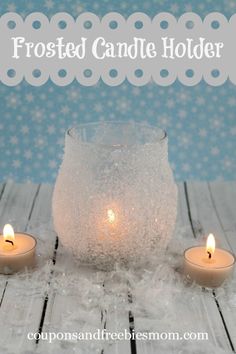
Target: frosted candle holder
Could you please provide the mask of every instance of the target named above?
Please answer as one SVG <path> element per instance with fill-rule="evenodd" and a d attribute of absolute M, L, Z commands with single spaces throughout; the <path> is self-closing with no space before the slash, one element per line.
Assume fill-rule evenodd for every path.
<path fill-rule="evenodd" d="M 53 213 L 55 229 L 64 247 L 70 251 L 83 263 L 89 264 L 104 269 L 111 268 L 116 262 L 130 266 L 140 265 L 148 259 L 153 254 L 157 256 L 157 262 L 159 252 L 163 253 L 173 232 L 176 218 L 177 200 L 177 190 L 168 160 L 168 146 L 166 133 L 160 129 L 140 123 L 103 122 L 80 125 L 67 131 L 65 141 L 65 151 L 63 161 L 55 185 L 53 197 Z"/>

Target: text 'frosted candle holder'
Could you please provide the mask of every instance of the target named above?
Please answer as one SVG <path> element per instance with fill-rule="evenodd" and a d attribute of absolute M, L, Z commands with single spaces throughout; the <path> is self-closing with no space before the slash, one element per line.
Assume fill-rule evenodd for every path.
<path fill-rule="evenodd" d="M 93 265 L 103 269 L 111 268 L 116 262 L 131 265 L 141 265 L 151 255 L 164 251 L 172 234 L 175 224 L 177 204 L 177 190 L 168 161 L 168 146 L 166 133 L 160 129 L 141 123 L 104 122 L 80 125 L 67 131 L 65 142 L 65 153 L 55 186 L 53 197 L 53 213 L 55 230 L 58 234 L 63 245 L 69 250 L 83 263 Z"/>

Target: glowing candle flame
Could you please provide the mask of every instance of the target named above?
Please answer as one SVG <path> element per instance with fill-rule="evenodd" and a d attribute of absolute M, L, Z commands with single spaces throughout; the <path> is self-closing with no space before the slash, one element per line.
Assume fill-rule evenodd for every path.
<path fill-rule="evenodd" d="M 111 225 L 112 224 L 115 222 L 116 217 L 114 211 L 112 209 L 108 209 L 107 214 L 108 221 Z"/>
<path fill-rule="evenodd" d="M 13 227 L 9 224 L 6 224 L 3 229 L 4 244 L 4 249 L 9 250 L 11 250 L 15 248 L 14 241 L 15 243 L 15 236 Z"/>
<path fill-rule="evenodd" d="M 209 234 L 208 239 L 207 237 L 206 249 L 207 253 L 208 253 L 210 259 L 213 255 L 215 250 L 215 239 L 213 234 Z"/>
<path fill-rule="evenodd" d="M 10 224 L 6 224 L 3 229 L 3 234 L 5 242 L 7 240 L 13 241 L 14 243 L 15 237 L 14 230 L 12 226 Z"/>

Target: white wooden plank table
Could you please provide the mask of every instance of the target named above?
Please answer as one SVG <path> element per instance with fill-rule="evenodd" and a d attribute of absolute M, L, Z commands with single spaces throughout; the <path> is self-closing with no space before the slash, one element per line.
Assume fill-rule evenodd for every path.
<path fill-rule="evenodd" d="M 116 279 L 107 278 L 106 273 L 78 266 L 62 247 L 53 229 L 51 221 L 51 200 L 53 187 L 49 185 L 23 184 L 8 183 L 0 183 L 0 225 L 1 231 L 5 223 L 11 222 L 16 230 L 29 232 L 33 230 L 38 238 L 38 268 L 34 271 L 27 274 L 19 280 L 18 275 L 10 276 L 0 275 L 0 353 L 56 353 L 60 354 L 69 353 L 133 354 L 176 353 L 181 353 L 180 347 L 174 342 L 161 343 L 157 341 L 112 341 L 93 348 L 85 342 L 57 341 L 50 343 L 41 339 L 27 340 L 28 333 L 68 332 L 91 331 L 98 329 L 105 329 L 112 332 L 138 332 L 144 329 L 143 317 L 128 307 L 134 299 L 127 282 L 127 291 L 123 291 L 121 296 L 117 295 L 112 306 L 106 307 L 105 303 L 95 305 L 86 311 L 80 307 L 79 279 L 89 279 L 104 297 L 108 297 Z M 217 244 L 236 253 L 236 182 L 185 182 L 178 185 L 179 191 L 178 217 L 177 224 L 189 230 L 189 238 L 197 239 L 210 232 L 215 233 Z M 176 330 L 181 324 L 193 331 L 208 332 L 210 341 L 219 349 L 219 353 L 234 353 L 236 349 L 236 306 L 235 311 L 231 311 L 225 298 L 220 296 L 220 289 L 206 292 L 201 288 L 194 298 L 194 302 L 187 304 L 173 304 L 176 320 Z M 78 282 L 72 283 L 69 291 L 65 293 L 51 284 L 57 281 L 58 271 L 66 277 L 76 276 Z M 158 333 L 168 330 L 158 318 L 152 318 L 152 325 Z M 191 351 L 191 342 L 184 353 L 204 353 L 204 343 L 199 343 L 198 350 L 195 345 Z"/>

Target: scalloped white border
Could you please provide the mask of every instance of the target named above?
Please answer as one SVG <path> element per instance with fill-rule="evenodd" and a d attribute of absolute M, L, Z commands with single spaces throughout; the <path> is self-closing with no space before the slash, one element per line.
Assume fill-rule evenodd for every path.
<path fill-rule="evenodd" d="M 33 86 L 40 86 L 46 83 L 49 78 L 57 85 L 62 86 L 68 85 L 75 79 L 84 86 L 96 85 L 100 78 L 109 86 L 118 86 L 126 79 L 133 85 L 142 86 L 152 81 L 161 86 L 167 86 L 173 84 L 177 79 L 183 84 L 189 86 L 195 85 L 203 79 L 207 83 L 213 86 L 220 86 L 229 78 L 233 84 L 236 84 L 236 45 L 234 39 L 236 31 L 236 13 L 228 20 L 223 14 L 215 12 L 207 15 L 203 20 L 196 13 L 185 13 L 178 20 L 169 13 L 159 13 L 152 19 L 144 13 L 137 12 L 129 16 L 126 20 L 121 14 L 113 12 L 107 14 L 100 20 L 98 16 L 92 13 L 87 12 L 80 15 L 75 19 L 69 13 L 57 13 L 50 20 L 42 13 L 32 13 L 23 20 L 18 13 L 7 13 L 0 17 L 0 46 L 1 50 L 0 61 L 0 81 L 9 86 L 14 86 L 18 84 L 24 79 Z M 179 41 L 185 41 L 187 37 L 194 38 L 204 37 L 208 41 L 224 41 L 224 55 L 219 59 L 205 59 L 197 60 L 193 59 L 177 60 L 165 59 L 158 57 L 154 59 L 132 60 L 128 58 L 118 59 L 107 59 L 100 61 L 96 59 L 91 55 L 82 60 L 66 59 L 62 61 L 56 58 L 52 60 L 32 58 L 30 59 L 22 58 L 18 60 L 11 58 L 12 46 L 10 37 L 24 35 L 29 41 L 44 41 L 47 37 L 52 40 L 62 36 L 68 41 L 75 41 L 76 38 L 85 36 L 91 41 L 101 35 L 113 41 L 126 41 L 134 37 L 140 37 L 145 38 L 149 41 L 153 41 L 164 36 L 174 37 Z M 32 27 L 33 21 L 40 21 L 41 27 L 37 30 Z M 66 21 L 66 29 L 60 29 L 58 25 L 59 21 Z M 34 69 L 39 69 L 41 73 L 40 77 L 33 77 Z M 66 70 L 66 77 L 60 77 L 57 73 L 62 69 Z M 194 72 L 193 77 L 188 77 L 185 72 L 191 68 Z M 117 25 L 116 29 L 110 29 L 110 21 L 116 21 Z M 8 73 L 9 69 L 15 69 L 15 77 L 9 77 Z M 89 78 L 84 75 L 85 69 L 90 69 L 92 74 Z M 141 21 L 143 25 L 140 30 L 135 27 L 136 21 Z M 135 72 L 139 68 L 144 74 L 140 77 L 136 77 Z M 216 29 L 212 28 L 212 21 L 217 21 L 220 26 Z M 16 24 L 14 30 L 8 27 L 9 20 Z M 164 29 L 160 26 L 163 20 L 168 23 L 168 28 Z M 110 72 L 114 68 L 117 72 L 117 77 L 111 77 Z M 161 74 L 162 69 L 168 70 L 168 75 L 162 78 Z M 92 28 L 85 28 L 83 24 L 88 21 L 92 24 Z M 220 75 L 213 77 L 212 71 L 217 69 Z M 194 28 L 187 28 L 186 25 L 190 20 Z"/>

